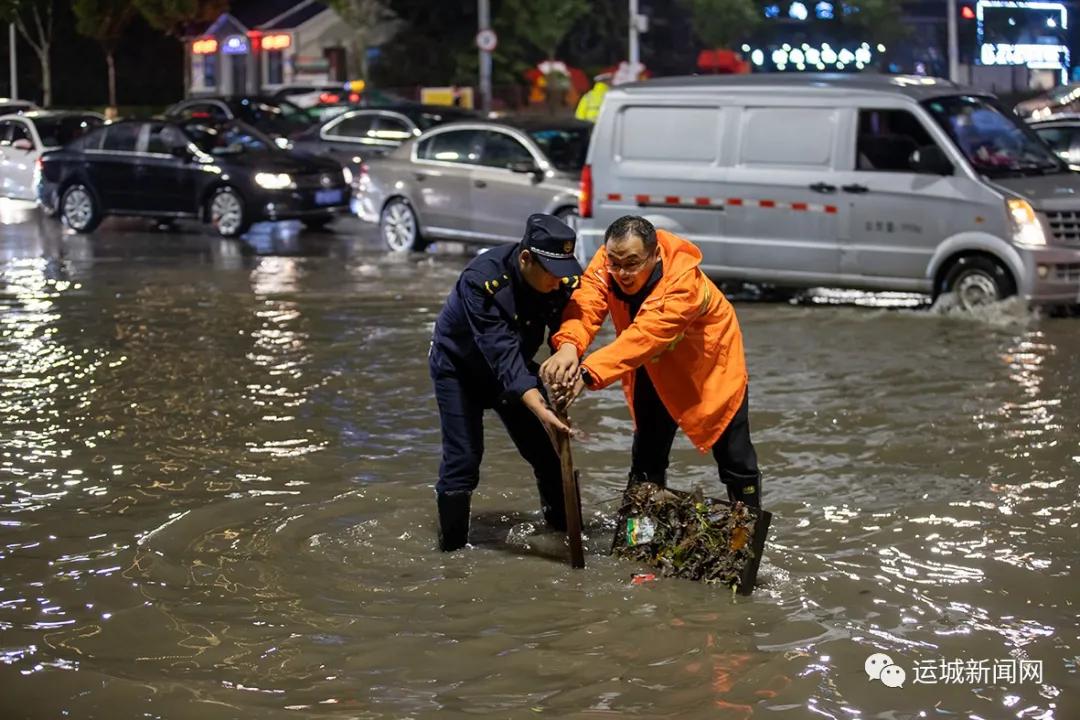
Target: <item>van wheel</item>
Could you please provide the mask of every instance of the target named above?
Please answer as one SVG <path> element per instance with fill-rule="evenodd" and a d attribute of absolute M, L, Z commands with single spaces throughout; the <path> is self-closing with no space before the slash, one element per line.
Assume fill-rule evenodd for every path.
<path fill-rule="evenodd" d="M 959 305 L 965 310 L 999 301 L 1016 293 L 1015 282 L 1006 268 L 993 259 L 983 256 L 974 255 L 959 258 L 951 267 L 945 277 L 943 284 L 943 290 L 954 294 Z"/>
<path fill-rule="evenodd" d="M 419 221 L 410 204 L 402 198 L 394 198 L 386 204 L 382 211 L 380 218 L 380 229 L 383 240 L 391 251 L 397 252 L 422 251 L 426 244 L 419 231 Z"/>
<path fill-rule="evenodd" d="M 85 186 L 81 184 L 73 184 L 65 190 L 60 203 L 60 213 L 63 223 L 78 233 L 90 233 L 100 224 L 102 217 L 97 203 L 91 191 Z"/>
<path fill-rule="evenodd" d="M 227 186 L 220 188 L 212 195 L 207 204 L 207 216 L 211 224 L 220 236 L 228 238 L 238 237 L 248 230 L 251 224 L 243 200 L 234 188 Z"/>

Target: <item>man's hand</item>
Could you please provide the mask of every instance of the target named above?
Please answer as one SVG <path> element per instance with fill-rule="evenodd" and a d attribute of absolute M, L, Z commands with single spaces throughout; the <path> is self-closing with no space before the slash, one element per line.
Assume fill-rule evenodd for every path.
<path fill-rule="evenodd" d="M 534 413 L 541 422 L 552 441 L 555 445 L 559 433 L 570 434 L 571 428 L 556 415 L 547 405 L 542 395 L 538 389 L 532 388 L 522 395 L 522 401 L 530 411 Z"/>
<path fill-rule="evenodd" d="M 558 402 L 559 406 L 567 410 L 571 404 L 583 393 L 586 387 L 582 378 L 579 373 L 571 384 L 560 386 L 560 393 L 558 397 Z"/>
<path fill-rule="evenodd" d="M 549 388 L 571 384 L 578 373 L 579 360 L 576 346 L 570 343 L 563 343 L 558 350 L 540 366 L 540 377 Z"/>

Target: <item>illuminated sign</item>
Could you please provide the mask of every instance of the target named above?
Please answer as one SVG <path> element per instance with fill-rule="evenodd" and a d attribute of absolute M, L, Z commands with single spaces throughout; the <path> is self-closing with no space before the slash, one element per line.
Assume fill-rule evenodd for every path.
<path fill-rule="evenodd" d="M 874 49 L 866 42 L 853 49 L 845 48 L 833 48 L 827 42 L 818 47 L 804 43 L 797 48 L 787 44 L 768 52 L 763 49 L 744 45 L 742 49 L 744 53 L 748 53 L 751 61 L 756 66 L 765 66 L 767 58 L 778 71 L 786 71 L 790 69 L 798 71 L 813 70 L 862 70 L 873 63 L 875 58 Z M 878 54 L 887 52 L 885 46 L 879 44 L 876 49 Z"/>
<path fill-rule="evenodd" d="M 1063 45 L 988 43 L 981 45 L 980 54 L 980 60 L 983 65 L 1023 65 L 1031 68 L 1042 69 L 1058 69 L 1064 67 L 1068 62 L 1068 47 Z"/>
<path fill-rule="evenodd" d="M 216 39 L 212 38 L 203 38 L 194 41 L 192 45 L 192 53 L 198 55 L 215 54 L 218 50 L 218 43 Z"/>
<path fill-rule="evenodd" d="M 261 45 L 264 50 L 270 51 L 283 50 L 291 47 L 291 35 L 287 34 L 273 34 L 263 36 L 261 40 Z"/>
<path fill-rule="evenodd" d="M 1060 2 L 1014 0 L 977 0 L 975 11 L 980 62 L 984 65 L 1015 65 L 1038 69 L 1060 69 L 1064 80 L 1070 60 L 1067 32 L 1069 19 L 1066 3 Z"/>
<path fill-rule="evenodd" d="M 242 35 L 233 35 L 226 38 L 222 50 L 226 54 L 247 54 L 249 49 L 247 38 Z"/>

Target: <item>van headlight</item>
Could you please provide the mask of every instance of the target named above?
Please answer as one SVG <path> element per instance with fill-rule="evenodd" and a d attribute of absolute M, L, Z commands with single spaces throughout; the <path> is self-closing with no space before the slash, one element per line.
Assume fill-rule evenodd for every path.
<path fill-rule="evenodd" d="M 1032 206 L 1026 200 L 1015 198 L 1007 199 L 1007 208 L 1013 232 L 1013 239 L 1016 243 L 1029 246 L 1047 246 L 1046 238 L 1041 224 Z"/>
<path fill-rule="evenodd" d="M 256 184 L 265 189 L 272 190 L 280 190 L 295 187 L 289 174 L 285 173 L 269 173 L 261 172 L 256 174 L 254 179 Z"/>
<path fill-rule="evenodd" d="M 347 167 L 343 167 L 343 175 L 344 181 L 346 185 L 351 186 L 353 181 L 353 174 L 351 170 Z"/>

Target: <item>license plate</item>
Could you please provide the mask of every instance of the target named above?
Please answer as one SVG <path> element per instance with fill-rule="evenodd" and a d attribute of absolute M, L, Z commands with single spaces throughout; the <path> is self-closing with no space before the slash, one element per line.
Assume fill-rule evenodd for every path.
<path fill-rule="evenodd" d="M 343 191 L 339 189 L 332 189 L 328 190 L 318 190 L 315 194 L 315 203 L 319 205 L 326 205 L 338 203 L 342 202 Z"/>

